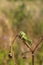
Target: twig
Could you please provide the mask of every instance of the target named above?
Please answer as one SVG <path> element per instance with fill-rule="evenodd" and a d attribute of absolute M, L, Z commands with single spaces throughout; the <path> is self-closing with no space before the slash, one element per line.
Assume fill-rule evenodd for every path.
<path fill-rule="evenodd" d="M 29 44 L 23 40 L 24 43 L 30 50 L 32 53 L 32 50 Z"/>
<path fill-rule="evenodd" d="M 35 52 L 35 51 L 39 45 L 40 45 L 43 40 L 43 35 L 41 39 L 40 40 L 39 42 L 38 40 L 38 43 L 35 47 L 33 51 Z"/>

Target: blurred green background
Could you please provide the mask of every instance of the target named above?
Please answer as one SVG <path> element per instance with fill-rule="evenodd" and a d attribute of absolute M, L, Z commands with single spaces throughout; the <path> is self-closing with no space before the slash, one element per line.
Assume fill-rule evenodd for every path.
<path fill-rule="evenodd" d="M 7 65 L 32 65 L 32 61 L 31 54 L 30 52 L 26 54 L 22 55 L 23 52 L 28 51 L 28 49 L 23 43 L 21 40 L 17 38 L 14 44 L 13 45 L 13 51 L 12 49 L 13 53 L 13 58 L 9 58 L 8 55 L 10 48 L 10 46 L 12 42 L 12 40 L 16 35 L 17 34 L 21 31 L 23 31 L 29 36 L 32 41 L 33 44 L 32 49 L 34 45 L 35 48 L 35 44 L 36 45 L 39 40 L 40 42 L 40 37 L 43 36 L 43 0 L 0 0 L 0 65 L 4 65 L 2 64 Z M 35 51 L 38 53 L 35 53 L 35 65 L 43 65 L 43 41 L 40 46 L 39 45 L 38 50 Z M 26 59 L 23 58 L 24 56 L 25 58 Z"/>

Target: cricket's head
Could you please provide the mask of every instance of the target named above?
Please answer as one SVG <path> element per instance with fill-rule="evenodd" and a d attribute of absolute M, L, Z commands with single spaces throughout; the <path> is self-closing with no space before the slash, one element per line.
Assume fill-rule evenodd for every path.
<path fill-rule="evenodd" d="M 26 34 L 22 31 L 21 32 L 20 30 L 19 35 L 20 38 Z"/>

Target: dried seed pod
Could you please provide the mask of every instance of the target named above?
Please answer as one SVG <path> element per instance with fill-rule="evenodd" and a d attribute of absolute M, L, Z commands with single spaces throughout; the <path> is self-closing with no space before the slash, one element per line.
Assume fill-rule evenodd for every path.
<path fill-rule="evenodd" d="M 8 56 L 10 58 L 12 58 L 12 53 L 9 53 Z"/>

